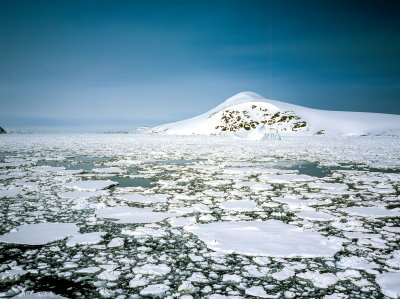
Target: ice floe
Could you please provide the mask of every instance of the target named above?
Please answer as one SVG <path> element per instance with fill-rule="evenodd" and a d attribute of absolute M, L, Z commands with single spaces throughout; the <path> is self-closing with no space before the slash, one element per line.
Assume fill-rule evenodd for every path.
<path fill-rule="evenodd" d="M 116 182 L 109 180 L 96 180 L 90 181 L 92 180 L 87 180 L 85 181 L 77 181 L 64 184 L 66 185 L 64 186 L 79 190 L 88 191 L 93 191 L 106 189 L 119 184 Z"/>
<path fill-rule="evenodd" d="M 221 208 L 226 210 L 239 211 L 253 211 L 257 209 L 257 205 L 254 201 L 246 200 L 227 200 L 229 201 L 222 202 L 220 205 Z"/>
<path fill-rule="evenodd" d="M 79 234 L 79 228 L 73 223 L 40 223 L 36 224 L 28 224 L 17 227 L 12 231 L 5 234 L 0 237 L 0 242 L 7 243 L 21 244 L 34 245 L 41 245 L 45 244 L 71 236 Z"/>
<path fill-rule="evenodd" d="M 89 245 L 96 244 L 100 243 L 103 239 L 102 237 L 107 233 L 105 232 L 92 232 L 90 233 L 78 234 L 68 239 L 67 243 L 66 241 L 66 246 L 71 247 L 79 245 Z"/>
<path fill-rule="evenodd" d="M 399 285 L 400 277 L 400 272 L 384 272 L 386 273 L 378 274 L 376 277 L 376 281 L 381 288 L 383 294 L 389 297 L 394 298 L 399 298 L 400 296 L 400 283 Z"/>
<path fill-rule="evenodd" d="M 117 219 L 116 223 L 149 223 L 162 221 L 167 218 L 172 217 L 177 215 L 173 213 L 159 212 L 155 212 L 150 208 L 145 208 L 123 207 L 111 207 L 109 208 L 100 209 L 96 210 L 96 215 L 102 218 Z"/>
<path fill-rule="evenodd" d="M 347 207 L 349 208 L 344 208 L 340 209 L 340 210 L 352 215 L 357 215 L 367 217 L 377 218 L 384 217 L 398 217 L 400 216 L 400 212 L 396 210 L 390 210 L 377 207 Z"/>
<path fill-rule="evenodd" d="M 252 221 L 230 222 L 222 222 L 206 224 L 199 224 L 185 227 L 186 230 L 195 234 L 211 249 L 218 251 L 229 253 L 233 253 L 256 256 L 256 255 L 280 257 L 308 257 L 331 256 L 342 248 L 340 240 L 331 240 L 315 232 L 309 231 L 305 231 L 298 227 L 275 220 L 269 220 L 267 221 Z"/>

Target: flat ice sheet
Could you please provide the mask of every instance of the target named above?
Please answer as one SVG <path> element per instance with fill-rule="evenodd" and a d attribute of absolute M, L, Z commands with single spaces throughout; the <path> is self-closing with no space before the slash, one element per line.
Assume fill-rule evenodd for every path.
<path fill-rule="evenodd" d="M 150 208 L 145 208 L 123 207 L 110 207 L 112 208 L 97 209 L 96 212 L 97 216 L 103 218 L 118 219 L 117 223 L 147 223 L 158 222 L 170 217 L 178 215 L 171 213 L 159 212 L 155 212 Z"/>
<path fill-rule="evenodd" d="M 390 210 L 382 208 L 376 207 L 347 207 L 349 208 L 345 208 L 339 209 L 349 214 L 362 216 L 375 218 L 386 217 L 396 217 L 400 216 L 400 212 L 395 210 Z"/>
<path fill-rule="evenodd" d="M 400 296 L 400 272 L 389 272 L 385 273 L 379 274 L 376 277 L 376 281 L 379 285 L 381 288 L 383 294 L 389 297 L 394 298 L 399 298 Z"/>
<path fill-rule="evenodd" d="M 103 238 L 102 237 L 107 233 L 105 232 L 93 232 L 89 233 L 86 233 L 73 236 L 67 241 L 66 246 L 71 247 L 78 245 L 83 245 L 96 244 L 101 242 Z"/>
<path fill-rule="evenodd" d="M 306 211 L 302 212 L 296 213 L 296 215 L 302 218 L 310 220 L 319 221 L 327 221 L 334 220 L 336 217 L 326 213 L 315 211 Z"/>
<path fill-rule="evenodd" d="M 221 208 L 226 210 L 241 211 L 252 211 L 257 209 L 257 206 L 255 202 L 248 200 L 227 200 L 229 201 L 222 202 L 220 205 Z"/>
<path fill-rule="evenodd" d="M 156 203 L 165 202 L 166 200 L 167 199 L 157 197 L 155 196 L 148 196 L 142 195 L 138 193 L 130 193 L 128 194 L 118 195 L 117 198 L 132 202 L 143 203 Z"/>
<path fill-rule="evenodd" d="M 101 196 L 101 195 L 106 194 L 107 191 L 71 191 L 67 192 L 61 192 L 57 194 L 60 198 L 64 198 L 71 199 L 75 198 L 84 199 Z"/>
<path fill-rule="evenodd" d="M 85 181 L 79 181 L 71 182 L 64 185 L 68 187 L 79 190 L 89 191 L 93 191 L 106 189 L 112 186 L 118 185 L 118 182 L 113 181 L 109 180 L 89 180 Z"/>
<path fill-rule="evenodd" d="M 7 243 L 19 244 L 36 245 L 42 245 L 71 236 L 79 234 L 79 228 L 75 224 L 71 223 L 40 223 L 36 224 L 28 224 L 20 226 L 15 229 L 18 231 L 13 231 L 5 234 L 0 237 L 0 242 Z"/>
<path fill-rule="evenodd" d="M 195 234 L 212 250 L 228 253 L 234 253 L 252 256 L 293 257 L 317 257 L 332 256 L 338 251 L 342 249 L 341 242 L 337 240 L 331 240 L 315 232 L 309 231 L 305 231 L 298 227 L 286 224 L 277 220 L 269 220 L 267 221 L 250 221 L 228 222 L 221 222 L 205 224 L 201 224 L 185 227 L 186 230 Z"/>

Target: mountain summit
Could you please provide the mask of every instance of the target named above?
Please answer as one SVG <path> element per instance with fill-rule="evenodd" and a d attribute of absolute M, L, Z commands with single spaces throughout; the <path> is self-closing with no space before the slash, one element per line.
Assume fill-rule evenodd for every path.
<path fill-rule="evenodd" d="M 331 111 L 313 109 L 278 101 L 266 99 L 257 93 L 251 92 L 242 92 L 235 95 L 213 109 L 201 115 L 185 120 L 163 125 L 153 128 L 152 133 L 162 133 L 174 135 L 226 135 L 233 134 L 239 137 L 249 134 L 256 130 L 268 131 L 285 135 L 342 135 L 346 136 L 355 135 L 400 135 L 400 115 L 359 112 Z"/>

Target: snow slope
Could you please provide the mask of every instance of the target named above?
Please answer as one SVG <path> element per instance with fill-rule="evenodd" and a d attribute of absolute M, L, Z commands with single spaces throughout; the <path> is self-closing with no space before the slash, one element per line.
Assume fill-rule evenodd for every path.
<path fill-rule="evenodd" d="M 313 109 L 273 100 L 268 100 L 253 92 L 242 92 L 228 99 L 217 107 L 205 113 L 190 119 L 163 125 L 153 128 L 152 133 L 163 133 L 171 135 L 191 135 L 234 134 L 239 137 L 246 136 L 256 129 L 261 132 L 267 130 L 271 132 L 277 132 L 281 135 L 318 135 L 322 134 L 335 135 L 389 135 L 400 135 L 400 115 L 374 113 L 331 111 Z"/>

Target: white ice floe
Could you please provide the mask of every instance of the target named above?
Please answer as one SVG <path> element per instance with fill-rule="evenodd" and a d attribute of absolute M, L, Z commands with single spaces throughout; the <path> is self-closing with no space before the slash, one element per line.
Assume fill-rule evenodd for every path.
<path fill-rule="evenodd" d="M 105 232 L 93 232 L 89 233 L 79 234 L 72 237 L 67 241 L 66 246 L 71 247 L 79 245 L 88 245 L 97 244 L 101 242 L 102 241 L 102 237 L 107 233 Z"/>
<path fill-rule="evenodd" d="M 337 240 L 329 239 L 316 232 L 306 231 L 298 227 L 281 222 L 277 220 L 262 221 L 223 222 L 204 224 L 199 224 L 185 227 L 186 230 L 195 234 L 211 249 L 227 253 L 234 253 L 255 256 L 259 255 L 263 256 L 284 257 L 315 257 L 332 256 L 338 251 L 342 249 L 341 242 Z"/>
<path fill-rule="evenodd" d="M 149 285 L 142 290 L 140 291 L 140 295 L 144 296 L 159 297 L 164 296 L 164 295 L 170 288 L 170 287 L 164 284 L 152 284 L 154 285 Z"/>
<path fill-rule="evenodd" d="M 117 219 L 117 223 L 147 223 L 158 222 L 170 217 L 176 216 L 177 215 L 172 213 L 158 212 L 153 212 L 153 209 L 149 208 L 120 207 L 111 207 L 109 208 L 99 209 L 95 212 L 98 217 L 104 218 Z"/>
<path fill-rule="evenodd" d="M 71 223 L 40 223 L 36 224 L 28 224 L 17 227 L 15 230 L 5 234 L 0 237 L 0 242 L 7 243 L 23 244 L 32 245 L 41 245 L 65 238 L 65 237 L 72 236 L 79 234 L 79 228 L 75 224 Z"/>
<path fill-rule="evenodd" d="M 367 270 L 368 269 L 379 268 L 379 265 L 374 262 L 371 262 L 366 259 L 362 257 L 354 256 L 349 256 L 347 257 L 343 257 L 337 262 L 337 266 L 340 268 L 344 269 L 348 268 L 353 269 Z"/>
<path fill-rule="evenodd" d="M 193 285 L 191 282 L 187 281 L 183 281 L 179 287 L 178 286 L 178 291 L 182 293 L 189 294 L 191 294 L 197 292 L 199 288 L 194 286 Z M 182 298 L 183 296 L 179 297 Z M 189 296 L 192 298 L 194 297 Z"/>
<path fill-rule="evenodd" d="M 259 286 L 254 286 L 245 290 L 246 295 L 247 295 L 259 298 L 270 298 L 268 294 L 266 292 L 263 287 Z"/>
<path fill-rule="evenodd" d="M 222 280 L 224 282 L 236 283 L 240 283 L 242 281 L 242 277 L 238 275 L 234 274 L 224 274 Z"/>
<path fill-rule="evenodd" d="M 91 267 L 82 268 L 82 269 L 76 271 L 75 273 L 82 274 L 93 274 L 98 272 L 102 269 L 100 268 L 95 266 L 91 266 Z"/>
<path fill-rule="evenodd" d="M 79 190 L 88 191 L 93 191 L 106 189 L 119 184 L 117 182 L 109 180 L 88 180 L 86 181 L 76 181 L 65 184 L 65 186 L 71 188 Z"/>
<path fill-rule="evenodd" d="M 149 282 L 147 278 L 143 277 L 144 276 L 140 274 L 136 274 L 134 278 L 130 280 L 129 285 L 130 288 L 136 288 L 138 287 L 147 285 Z"/>
<path fill-rule="evenodd" d="M 166 199 L 164 198 L 154 196 L 148 196 L 142 195 L 138 193 L 128 193 L 130 194 L 126 194 L 118 195 L 117 197 L 118 199 L 122 199 L 130 202 L 143 203 L 159 203 L 166 202 Z"/>
<path fill-rule="evenodd" d="M 220 205 L 221 208 L 226 210 L 239 211 L 252 211 L 257 210 L 257 205 L 254 201 L 246 200 L 227 200 L 229 201 L 222 202 Z"/>
<path fill-rule="evenodd" d="M 296 273 L 290 267 L 286 267 L 280 271 L 272 273 L 271 276 L 275 279 L 279 281 L 285 280 L 293 276 Z"/>
<path fill-rule="evenodd" d="M 106 270 L 102 272 L 98 275 L 98 278 L 101 280 L 114 281 L 118 280 L 118 279 L 121 274 L 121 272 L 119 271 L 110 270 Z"/>
<path fill-rule="evenodd" d="M 328 221 L 336 219 L 336 217 L 326 213 L 315 211 L 306 211 L 302 212 L 296 213 L 296 215 L 302 218 L 310 220 L 321 221 Z"/>
<path fill-rule="evenodd" d="M 382 293 L 387 296 L 393 298 L 399 298 L 400 296 L 400 272 L 385 272 L 387 273 L 378 274 L 376 277 L 376 281 L 377 283 L 381 288 Z"/>
<path fill-rule="evenodd" d="M 346 190 L 348 189 L 348 185 L 347 184 L 337 183 L 318 182 L 317 182 L 312 182 L 308 184 L 309 187 L 315 189 L 319 189 L 336 190 Z"/>
<path fill-rule="evenodd" d="M 107 194 L 106 191 L 70 191 L 68 192 L 60 192 L 57 194 L 60 198 L 75 199 L 86 199 L 94 197 L 97 197 L 102 195 Z"/>
<path fill-rule="evenodd" d="M 269 183 L 283 184 L 287 184 L 293 182 L 304 182 L 311 181 L 315 180 L 315 177 L 299 174 L 279 174 L 275 175 L 262 175 L 258 178 L 261 180 L 265 180 Z"/>
<path fill-rule="evenodd" d="M 139 227 L 134 230 L 123 229 L 121 232 L 122 235 L 126 235 L 135 237 L 136 238 L 140 238 L 148 236 L 155 237 L 162 237 L 166 235 L 167 235 L 166 231 L 162 229 L 157 229 L 146 227 Z"/>
<path fill-rule="evenodd" d="M 347 208 L 341 208 L 340 210 L 352 215 L 356 215 L 360 216 L 376 218 L 387 217 L 398 217 L 400 216 L 400 212 L 396 210 L 390 210 L 382 208 L 376 207 L 349 207 Z"/>
<path fill-rule="evenodd" d="M 170 273 L 171 269 L 170 267 L 164 264 L 146 264 L 140 267 L 136 267 L 132 269 L 132 272 L 136 274 L 156 275 L 165 275 L 169 273 Z"/>
<path fill-rule="evenodd" d="M 57 295 L 51 292 L 40 292 L 36 293 L 30 292 L 26 292 L 13 297 L 14 298 L 36 299 L 66 299 L 68 298 L 58 295 Z"/>
<path fill-rule="evenodd" d="M 196 223 L 196 217 L 176 217 L 168 219 L 168 223 L 169 222 L 171 226 L 176 227 L 181 227 L 191 225 L 195 223 Z"/>
<path fill-rule="evenodd" d="M 126 173 L 126 170 L 120 168 L 114 167 L 110 167 L 108 168 L 94 168 L 93 171 L 99 173 L 115 174 Z"/>
<path fill-rule="evenodd" d="M 21 189 L 17 188 L 13 188 L 11 189 L 0 189 L 0 198 L 11 197 L 17 196 L 18 195 L 23 192 Z"/>
<path fill-rule="evenodd" d="M 312 280 L 311 281 L 315 287 L 320 288 L 327 288 L 331 285 L 335 284 L 338 280 L 337 276 L 331 273 L 321 273 L 318 271 L 308 271 L 306 272 L 297 274 L 297 278 L 298 277 L 308 280 Z"/>
<path fill-rule="evenodd" d="M 392 253 L 393 256 L 394 257 L 386 261 L 386 263 L 389 267 L 397 269 L 400 269 L 400 250 L 397 250 Z"/>
<path fill-rule="evenodd" d="M 123 238 L 113 238 L 109 243 L 107 246 L 108 248 L 112 248 L 121 247 L 124 245 L 125 239 Z"/>

